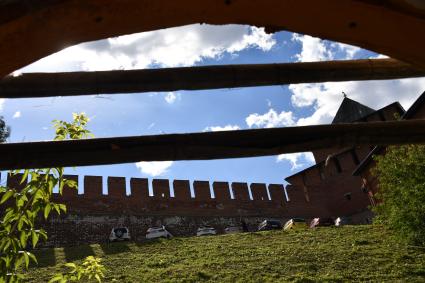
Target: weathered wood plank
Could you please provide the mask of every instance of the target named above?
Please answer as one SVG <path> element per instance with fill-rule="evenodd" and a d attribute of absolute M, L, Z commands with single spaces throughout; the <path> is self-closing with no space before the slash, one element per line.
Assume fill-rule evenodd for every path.
<path fill-rule="evenodd" d="M 423 34 L 425 27 L 425 11 L 419 1 L 392 0 L 388 1 L 366 0 L 335 0 L 331 1 L 291 0 L 238 1 L 230 0 L 110 0 L 106 1 L 96 0 L 10 0 L 0 2 L 0 78 L 33 62 L 68 46 L 84 42 L 138 32 L 149 31 L 197 23 L 205 23 L 218 25 L 231 24 L 240 24 L 264 27 L 270 32 L 284 30 L 306 34 L 362 47 L 425 68 L 425 40 Z"/>
<path fill-rule="evenodd" d="M 183 134 L 105 138 L 71 141 L 16 143 L 0 144 L 0 169 L 31 168 L 61 166 L 79 166 L 124 163 L 143 161 L 187 160 L 204 160 L 262 156 L 315 150 L 323 148 L 336 147 L 343 148 L 356 145 L 383 145 L 417 143 L 425 143 L 425 120 L 411 120 L 407 121 L 376 122 L 279 128 Z"/>
<path fill-rule="evenodd" d="M 47 73 L 25 73 L 16 77 L 9 76 L 0 81 L 0 97 L 9 98 L 60 96 L 98 94 L 132 93 L 158 91 L 195 90 L 225 88 L 262 86 L 335 81 L 374 80 L 394 79 L 425 76 L 425 70 L 420 70 L 408 64 L 392 59 L 375 59 L 373 60 L 357 60 L 299 63 L 261 64 L 210 66 L 175 68 L 105 71 L 89 72 Z"/>

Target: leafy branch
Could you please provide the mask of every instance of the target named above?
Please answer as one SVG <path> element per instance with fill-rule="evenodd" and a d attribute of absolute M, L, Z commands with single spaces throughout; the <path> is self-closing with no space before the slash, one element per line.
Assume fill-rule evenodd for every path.
<path fill-rule="evenodd" d="M 51 200 L 54 188 L 59 186 L 59 194 L 63 194 L 63 188 L 78 189 L 75 181 L 63 178 L 64 172 L 64 168 L 46 168 L 39 169 L 19 170 L 9 172 L 9 177 L 17 177 L 22 174 L 20 185 L 24 187 L 21 189 L 4 187 L 0 187 L 0 209 L 2 216 L 0 223 L 0 283 L 19 282 L 24 278 L 22 273 L 23 268 L 28 269 L 31 260 L 37 264 L 37 260 L 34 254 L 28 251 L 31 247 L 35 249 L 40 239 L 47 240 L 47 233 L 42 229 L 36 229 L 36 221 L 43 217 L 47 219 L 53 211 L 59 216 L 62 212 L 66 214 L 66 205 L 53 202 Z M 92 136 L 91 132 L 85 128 L 89 120 L 84 113 L 79 114 L 73 114 L 73 122 L 67 122 L 55 120 L 53 122 L 56 133 L 55 140 L 76 139 L 86 138 Z M 84 270 L 88 270 L 85 274 L 89 271 L 93 273 L 95 279 L 103 277 L 101 266 L 98 259 L 91 258 L 85 260 Z M 65 279 L 69 277 L 65 276 L 59 282 L 66 282 Z M 29 176 L 31 181 L 26 182 Z"/>
<path fill-rule="evenodd" d="M 103 278 L 105 269 L 100 263 L 101 259 L 92 256 L 88 256 L 80 266 L 74 263 L 66 263 L 65 266 L 71 269 L 68 273 L 64 274 L 60 273 L 56 274 L 48 283 L 59 282 L 59 283 L 74 282 L 83 280 L 88 280 L 95 279 L 99 282 L 101 282 L 101 278 Z"/>

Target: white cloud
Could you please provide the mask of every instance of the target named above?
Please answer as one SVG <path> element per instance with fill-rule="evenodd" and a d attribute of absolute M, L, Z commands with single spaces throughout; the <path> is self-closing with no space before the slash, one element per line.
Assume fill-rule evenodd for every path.
<path fill-rule="evenodd" d="M 302 35 L 294 33 L 291 39 L 294 42 L 301 44 L 301 51 L 294 57 L 300 62 L 308 62 L 329 60 L 338 59 L 353 59 L 362 49 L 358 47 L 346 44 L 334 42 L 331 42 L 307 35 Z"/>
<path fill-rule="evenodd" d="M 241 128 L 237 125 L 229 125 L 231 124 L 224 126 L 212 126 L 206 127 L 203 131 L 205 132 L 210 131 L 214 132 L 219 131 L 225 131 L 238 130 Z"/>
<path fill-rule="evenodd" d="M 269 51 L 276 43 L 271 34 L 265 34 L 264 28 L 251 27 L 248 33 L 243 34 L 242 40 L 237 41 L 230 45 L 226 50 L 226 51 L 230 53 L 238 52 L 244 49 L 251 47 L 257 48 L 263 51 Z"/>
<path fill-rule="evenodd" d="M 151 162 L 139 162 L 135 163 L 136 167 L 143 173 L 153 177 L 159 176 L 165 174 L 172 165 L 174 161 L 155 161 Z"/>
<path fill-rule="evenodd" d="M 25 68 L 24 71 L 59 71 L 86 70 L 90 71 L 98 70 L 145 68 L 151 66 L 173 67 L 180 66 L 191 66 L 205 59 L 217 59 L 226 53 L 233 54 L 248 48 L 254 48 L 266 51 L 270 50 L 276 43 L 272 35 L 266 34 L 263 28 L 235 25 L 217 26 L 198 24 L 149 32 L 139 33 L 86 43 L 71 47 L 49 56 Z"/>
<path fill-rule="evenodd" d="M 276 161 L 278 162 L 289 161 L 291 164 L 291 171 L 298 169 L 306 165 L 307 164 L 312 164 L 315 162 L 313 154 L 310 152 L 300 152 L 302 153 L 298 153 L 282 154 L 277 156 Z"/>
<path fill-rule="evenodd" d="M 21 112 L 20 111 L 16 111 L 12 117 L 13 119 L 17 119 L 21 117 Z"/>
<path fill-rule="evenodd" d="M 325 44 L 321 39 L 313 37 L 306 35 L 302 35 L 294 33 L 292 37 L 292 41 L 297 42 L 302 44 L 302 48 L 300 53 L 295 55 L 296 61 L 305 62 L 319 61 L 328 60 L 332 60 L 332 53 L 326 48 Z"/>
<path fill-rule="evenodd" d="M 254 126 L 262 128 L 268 128 L 284 126 L 289 126 L 294 125 L 294 118 L 292 112 L 288 112 L 282 111 L 281 113 L 277 113 L 274 109 L 270 109 L 268 112 L 262 115 L 255 113 L 250 114 L 246 119 L 246 123 L 250 128 Z"/>
<path fill-rule="evenodd" d="M 291 126 L 295 124 L 295 118 L 292 112 L 288 112 L 282 111 L 281 113 L 277 113 L 274 109 L 270 109 L 266 114 L 260 115 L 257 113 L 250 114 L 246 119 L 246 123 L 250 128 L 254 126 L 264 128 L 268 128 L 286 126 Z M 292 171 L 300 168 L 305 165 L 314 163 L 314 158 L 312 153 L 308 152 L 304 152 L 300 153 L 283 154 L 276 156 L 276 162 L 281 162 L 286 161 L 290 162 Z"/>
<path fill-rule="evenodd" d="M 361 47 L 360 49 L 359 47 L 341 43 L 333 43 L 336 45 L 330 45 L 333 47 L 338 47 L 340 51 L 341 51 L 345 54 L 344 59 L 353 59 L 356 54 L 360 51 L 361 51 Z"/>
<path fill-rule="evenodd" d="M 289 85 L 289 90 L 292 92 L 291 101 L 294 107 L 314 107 L 314 113 L 307 117 L 303 117 L 297 120 L 296 124 L 301 125 L 322 124 L 331 122 L 343 98 L 342 91 L 346 92 L 348 97 L 375 109 L 378 109 L 393 102 L 398 101 L 407 109 L 413 102 L 425 89 L 425 78 L 415 78 L 411 79 L 394 80 L 376 81 L 361 81 L 335 82 L 300 84 Z M 296 55 L 299 61 L 312 61 L 334 59 L 352 59 L 361 49 L 357 47 L 339 43 L 332 43 L 308 36 L 294 35 L 292 40 L 301 44 L 301 49 L 300 53 Z M 383 58 L 381 54 L 375 58 Z"/>
<path fill-rule="evenodd" d="M 173 104 L 176 100 L 178 97 L 178 95 L 173 92 L 168 92 L 165 96 L 164 98 L 167 103 L 169 104 Z"/>
<path fill-rule="evenodd" d="M 289 89 L 292 93 L 291 100 L 293 106 L 298 107 L 311 107 L 315 110 L 312 115 L 297 119 L 294 123 L 298 125 L 306 125 L 330 123 L 343 99 L 342 91 L 348 94 L 350 98 L 373 108 L 378 109 L 395 101 L 399 101 L 407 109 L 413 102 L 425 89 L 425 78 L 414 78 L 410 79 L 379 81 L 364 81 L 336 82 L 301 84 L 289 85 Z M 301 44 L 301 51 L 295 56 L 298 61 L 314 61 L 344 59 L 351 59 L 355 57 L 361 49 L 357 47 L 339 43 L 332 43 L 308 36 L 303 36 L 295 34 L 292 39 L 293 41 Z M 277 162 L 287 161 L 291 163 L 291 170 L 296 170 L 308 164 L 314 164 L 314 158 L 311 153 L 306 152 L 302 153 L 283 154 L 277 156 Z M 268 122 L 275 119 L 270 119 L 269 116 L 276 117 L 275 113 L 269 111 L 269 114 L 260 115 L 256 114 L 251 114 L 250 124 L 257 123 L 261 125 L 266 125 L 279 124 Z M 376 58 L 384 58 L 381 54 Z"/>

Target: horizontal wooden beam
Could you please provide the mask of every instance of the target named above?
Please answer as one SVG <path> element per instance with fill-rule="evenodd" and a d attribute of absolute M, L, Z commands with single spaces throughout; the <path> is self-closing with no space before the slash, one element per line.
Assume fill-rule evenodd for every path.
<path fill-rule="evenodd" d="M 383 145 L 417 143 L 425 143 L 425 120 L 410 120 L 406 121 L 379 122 L 309 126 L 280 128 L 180 134 L 92 139 L 72 141 L 38 142 L 0 144 L 0 169 L 37 168 L 60 166 L 80 166 L 125 163 L 143 161 L 190 160 L 204 160 L 264 156 L 315 150 L 325 148 L 344 148 L 356 145 Z"/>
<path fill-rule="evenodd" d="M 69 46 L 84 42 L 121 35 L 199 23 L 204 23 L 217 25 L 234 24 L 251 25 L 265 28 L 270 32 L 284 30 L 305 34 L 358 46 L 425 68 L 425 42 L 423 34 L 425 27 L 425 10 L 419 1 L 393 0 L 389 1 L 375 0 L 335 0 L 331 1 L 291 0 L 238 1 L 232 0 L 110 0 L 106 1 L 96 0 L 9 0 L 0 2 L 0 78 L 35 61 Z"/>
<path fill-rule="evenodd" d="M 131 93 L 158 91 L 194 90 L 262 86 L 335 81 L 375 80 L 394 79 L 425 76 L 425 70 L 418 69 L 408 64 L 392 59 L 375 59 L 371 60 L 356 60 L 298 63 L 262 64 L 230 65 L 172 68 L 132 70 L 126 70 L 87 72 L 49 73 L 25 73 L 17 77 L 9 76 L 0 81 L 0 97 L 7 98 L 40 97 L 97 94 Z"/>

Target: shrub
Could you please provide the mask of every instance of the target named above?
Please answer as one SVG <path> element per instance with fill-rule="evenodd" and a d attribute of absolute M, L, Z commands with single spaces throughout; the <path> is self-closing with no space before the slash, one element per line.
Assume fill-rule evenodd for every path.
<path fill-rule="evenodd" d="M 425 145 L 407 145 L 403 146 L 389 146 L 385 155 L 375 157 L 377 164 L 372 173 L 378 178 L 379 186 L 379 191 L 377 195 L 379 202 L 375 210 L 377 214 L 377 220 L 394 230 L 400 239 L 416 245 L 425 245 Z"/>

